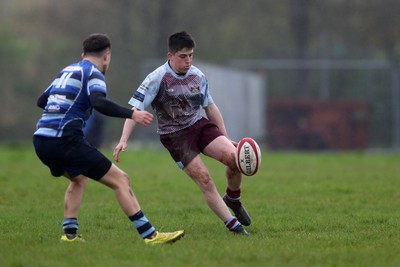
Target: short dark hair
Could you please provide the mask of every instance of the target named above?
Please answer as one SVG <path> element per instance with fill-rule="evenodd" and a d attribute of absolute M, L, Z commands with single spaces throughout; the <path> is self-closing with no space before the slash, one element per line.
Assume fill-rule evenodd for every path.
<path fill-rule="evenodd" d="M 83 51 L 84 55 L 86 55 L 90 54 L 99 56 L 105 50 L 109 48 L 111 48 L 111 43 L 110 39 L 106 34 L 98 33 L 93 33 L 84 39 L 83 44 Z"/>
<path fill-rule="evenodd" d="M 168 39 L 168 46 L 169 52 L 175 53 L 185 48 L 189 48 L 190 49 L 195 48 L 196 45 L 194 40 L 191 35 L 184 31 L 182 31 L 171 35 Z"/>

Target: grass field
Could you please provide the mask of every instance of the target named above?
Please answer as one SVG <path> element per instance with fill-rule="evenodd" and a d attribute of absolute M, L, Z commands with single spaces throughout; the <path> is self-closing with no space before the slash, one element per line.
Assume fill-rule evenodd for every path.
<path fill-rule="evenodd" d="M 160 230 L 186 229 L 186 236 L 174 245 L 146 246 L 118 206 L 111 190 L 92 181 L 88 185 L 80 215 L 80 232 L 88 242 L 84 244 L 66 244 L 60 243 L 64 191 L 67 185 L 67 179 L 51 177 L 47 169 L 39 161 L 30 145 L 0 145 L 0 266 L 6 267 L 35 266 L 116 266 L 120 267 L 129 266 L 400 266 L 400 154 L 332 153 L 280 153 L 264 151 L 261 169 L 256 176 L 243 178 L 242 199 L 253 220 L 253 224 L 246 229 L 253 234 L 248 237 L 235 236 L 229 233 L 218 219 L 207 207 L 194 183 L 181 172 L 164 151 L 129 151 L 122 155 L 123 162 L 118 165 L 131 176 L 134 190 L 147 217 Z M 221 164 L 204 158 L 222 195 L 225 188 L 224 170 Z M 111 159 L 112 151 L 104 151 Z"/>

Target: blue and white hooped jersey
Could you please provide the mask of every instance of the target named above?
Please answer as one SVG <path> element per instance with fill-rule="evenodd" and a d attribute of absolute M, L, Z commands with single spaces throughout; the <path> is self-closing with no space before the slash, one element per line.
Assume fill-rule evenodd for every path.
<path fill-rule="evenodd" d="M 192 125 L 202 118 L 201 109 L 214 102 L 209 92 L 208 86 L 208 82 L 204 74 L 196 67 L 192 66 L 185 75 L 176 75 L 167 62 L 161 66 L 147 76 L 128 103 L 140 110 L 144 110 L 150 103 L 156 114 L 158 122 L 158 134 L 166 134 L 173 133 L 186 128 Z"/>
<path fill-rule="evenodd" d="M 68 66 L 62 70 L 48 88 L 43 92 L 48 96 L 47 104 L 40 119 L 37 124 L 37 129 L 34 134 L 35 135 L 50 137 L 60 137 L 78 133 L 83 135 L 83 129 L 86 119 L 91 115 L 92 107 L 89 97 L 90 93 L 95 91 L 104 93 L 106 94 L 107 90 L 104 75 L 97 68 L 94 64 L 86 60 L 81 61 Z"/>

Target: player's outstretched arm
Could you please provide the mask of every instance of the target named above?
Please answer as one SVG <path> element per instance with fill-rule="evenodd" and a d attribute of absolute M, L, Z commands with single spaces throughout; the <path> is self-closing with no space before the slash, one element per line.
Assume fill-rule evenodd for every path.
<path fill-rule="evenodd" d="M 211 104 L 205 108 L 205 112 L 207 116 L 208 119 L 219 127 L 220 131 L 229 139 L 225 126 L 223 118 L 221 113 L 219 109 L 215 103 L 213 103 Z"/>
<path fill-rule="evenodd" d="M 226 130 L 223 118 L 221 113 L 218 107 L 215 103 L 213 103 L 211 104 L 205 108 L 205 112 L 208 119 L 215 124 L 216 124 L 221 131 L 231 142 L 236 148 L 238 144 L 236 141 L 230 139 Z"/>
<path fill-rule="evenodd" d="M 150 113 L 146 111 L 136 110 L 138 109 L 133 109 L 134 111 L 132 115 L 132 120 L 144 126 L 147 126 L 152 122 L 153 118 L 153 114 Z"/>
<path fill-rule="evenodd" d="M 135 121 L 130 119 L 126 119 L 124 125 L 119 143 L 117 145 L 114 150 L 113 157 L 116 162 L 120 162 L 119 153 L 122 152 L 120 151 L 125 152 L 128 146 L 128 141 L 130 136 L 134 129 L 136 125 L 136 123 Z"/>
<path fill-rule="evenodd" d="M 129 137 L 130 137 L 137 123 L 142 124 L 140 125 L 146 126 L 150 124 L 153 118 L 152 114 L 146 111 L 141 111 L 133 108 L 132 110 L 134 111 L 132 115 L 131 119 L 126 119 L 122 132 L 120 140 L 115 149 L 113 155 L 114 159 L 116 162 L 120 162 L 119 154 L 121 151 L 124 152 L 126 151 L 128 144 Z"/>

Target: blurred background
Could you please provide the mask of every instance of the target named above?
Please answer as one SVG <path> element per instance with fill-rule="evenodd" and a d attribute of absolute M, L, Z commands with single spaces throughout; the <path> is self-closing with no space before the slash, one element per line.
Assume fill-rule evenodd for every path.
<path fill-rule="evenodd" d="M 194 65 L 199 65 L 209 78 L 211 92 L 220 107 L 232 139 L 251 136 L 264 146 L 275 150 L 325 150 L 400 149 L 400 15 L 400 0 L 261 0 L 241 1 L 219 0 L 137 0 L 93 0 L 0 0 L 0 142 L 30 141 L 41 111 L 36 105 L 36 99 L 51 82 L 62 67 L 80 60 L 82 40 L 89 34 L 95 32 L 107 33 L 112 40 L 113 50 L 111 66 L 107 74 L 108 97 L 125 106 L 133 93 L 148 72 L 165 62 L 167 49 L 166 41 L 169 35 L 177 31 L 185 30 L 192 34 L 196 41 Z M 100 117 L 93 130 L 97 138 L 96 145 L 110 148 L 119 140 L 124 120 Z M 138 128 L 131 139 L 139 145 L 158 143 L 154 124 L 147 129 Z"/>

